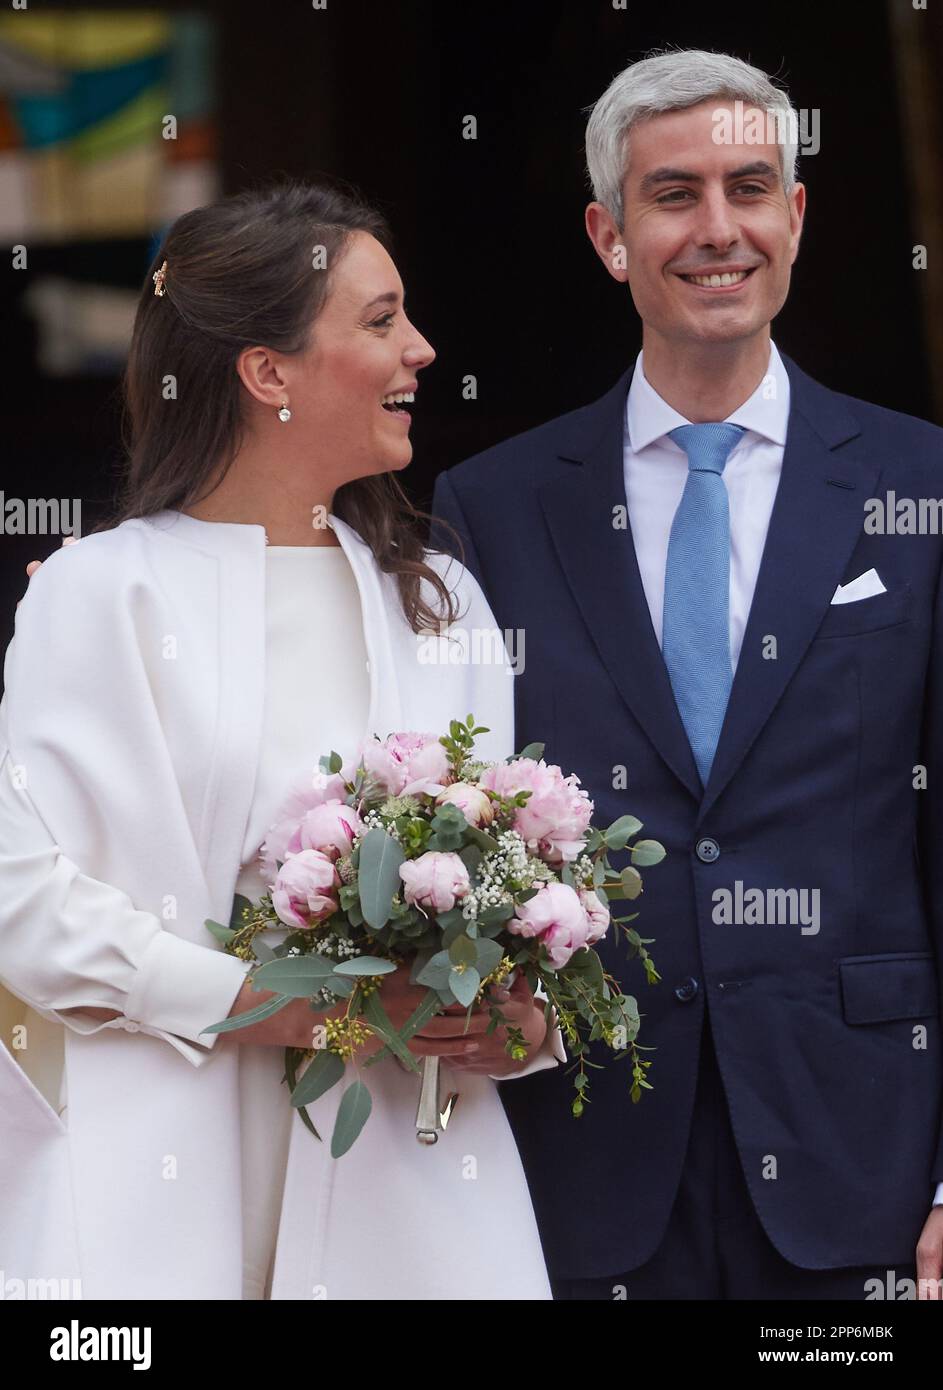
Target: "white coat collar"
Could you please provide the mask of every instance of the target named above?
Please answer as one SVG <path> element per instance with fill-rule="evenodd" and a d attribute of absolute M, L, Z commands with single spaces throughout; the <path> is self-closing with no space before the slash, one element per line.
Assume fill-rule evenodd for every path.
<path fill-rule="evenodd" d="M 227 734 L 235 748 L 258 749 L 261 739 L 265 670 L 265 533 L 262 524 L 203 521 L 178 511 L 167 509 L 147 517 L 130 519 L 125 525 L 146 525 L 151 531 L 215 557 L 219 565 L 217 625 Z M 336 533 L 354 574 L 360 594 L 364 639 L 369 663 L 370 695 L 366 734 L 376 733 L 380 738 L 405 727 L 403 677 L 411 667 L 404 660 L 404 638 L 412 640 L 394 576 L 381 572 L 370 547 L 348 523 L 330 513 L 328 521 Z M 214 764 L 199 844 L 208 866 L 210 881 L 225 881 L 226 869 L 237 863 L 244 827 L 244 810 L 249 806 L 256 774 L 257 758 Z"/>
<path fill-rule="evenodd" d="M 352 526 L 332 512 L 326 522 L 335 532 L 354 574 L 360 593 L 365 643 L 367 649 L 370 675 L 370 695 L 368 731 L 381 737 L 402 727 L 403 709 L 392 630 L 406 623 L 395 578 L 381 571 L 369 546 Z M 208 522 L 173 509 L 166 509 L 140 520 L 160 531 L 226 557 L 247 552 L 261 561 L 267 539 L 264 527 L 256 523 Z"/>

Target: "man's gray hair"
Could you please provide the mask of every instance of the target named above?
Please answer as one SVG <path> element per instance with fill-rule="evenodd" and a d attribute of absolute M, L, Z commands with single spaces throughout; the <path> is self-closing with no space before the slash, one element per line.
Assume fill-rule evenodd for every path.
<path fill-rule="evenodd" d="M 770 113 L 779 147 L 784 190 L 788 197 L 795 185 L 798 153 L 798 117 L 785 91 L 774 85 L 766 73 L 731 55 L 694 49 L 649 55 L 622 70 L 591 109 L 585 140 L 587 169 L 595 200 L 606 206 L 621 231 L 623 224 L 622 188 L 629 162 L 629 132 L 636 123 L 655 115 L 694 106 L 710 99 L 735 100 Z"/>

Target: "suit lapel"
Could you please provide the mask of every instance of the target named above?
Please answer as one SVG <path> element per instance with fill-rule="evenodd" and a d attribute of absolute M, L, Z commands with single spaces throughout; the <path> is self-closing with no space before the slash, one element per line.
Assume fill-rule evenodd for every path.
<path fill-rule="evenodd" d="M 703 818 L 728 784 L 771 715 L 819 627 L 863 530 L 865 500 L 874 494 L 881 467 L 849 449 L 835 456 L 834 448 L 861 433 L 858 424 L 836 396 L 806 375 L 783 353 L 791 388 L 789 420 L 781 476 L 727 711 L 699 816 Z M 764 656 L 764 644 L 769 636 L 775 639 L 775 657 Z"/>
<path fill-rule="evenodd" d="M 626 508 L 623 462 L 623 432 L 626 395 L 632 374 L 630 369 L 600 401 L 579 413 L 570 438 L 563 442 L 560 453 L 574 464 L 569 474 L 539 486 L 538 493 L 562 568 L 602 660 L 621 695 L 662 758 L 699 801 L 701 782 L 655 635 L 637 563 L 631 530 L 613 525 L 613 507 Z"/>
<path fill-rule="evenodd" d="M 602 399 L 571 418 L 556 452 L 574 465 L 570 473 L 538 486 L 538 494 L 562 569 L 601 658 L 623 699 L 664 761 L 699 802 L 702 819 L 734 775 L 780 699 L 825 614 L 862 530 L 864 500 L 873 494 L 881 469 L 846 451 L 836 458 L 831 451 L 860 432 L 859 426 L 835 395 L 807 376 L 781 352 L 791 382 L 790 414 L 781 476 L 734 682 L 708 785 L 703 789 L 653 628 L 630 529 L 613 526 L 613 507 L 626 507 L 623 454 L 625 401 L 633 370 L 628 370 Z M 764 638 L 776 638 L 776 659 L 764 658 Z"/>

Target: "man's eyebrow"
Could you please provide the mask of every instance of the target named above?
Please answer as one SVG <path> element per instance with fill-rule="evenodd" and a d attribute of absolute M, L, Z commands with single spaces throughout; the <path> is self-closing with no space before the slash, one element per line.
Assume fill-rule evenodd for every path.
<path fill-rule="evenodd" d="M 395 292 L 389 291 L 375 297 L 364 306 L 364 313 L 376 306 L 382 304 L 395 304 L 399 302 L 399 295 Z"/>
<path fill-rule="evenodd" d="M 671 182 L 683 182 L 702 184 L 704 180 L 702 175 L 676 167 L 662 166 L 645 175 L 640 182 L 640 193 L 646 194 L 663 184 Z M 778 177 L 778 171 L 766 161 L 759 160 L 743 165 L 725 175 L 725 179 L 738 179 L 751 176 L 766 176 Z"/>

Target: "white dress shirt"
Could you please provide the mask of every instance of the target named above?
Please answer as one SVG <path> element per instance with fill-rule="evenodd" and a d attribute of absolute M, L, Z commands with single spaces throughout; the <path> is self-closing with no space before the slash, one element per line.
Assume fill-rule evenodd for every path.
<path fill-rule="evenodd" d="M 730 526 L 729 628 L 732 665 L 735 672 L 753 597 L 782 466 L 789 416 L 790 382 L 779 352 L 771 339 L 767 372 L 750 397 L 723 421 L 746 427 L 730 454 L 722 475 L 728 493 Z M 640 575 L 656 637 L 661 647 L 667 550 L 672 523 L 689 473 L 687 454 L 667 435 L 672 428 L 691 423 L 663 399 L 646 380 L 641 350 L 627 395 L 624 441 L 624 475 L 627 509 Z M 943 1204 L 942 1182 L 937 1187 L 932 1205 Z"/>

